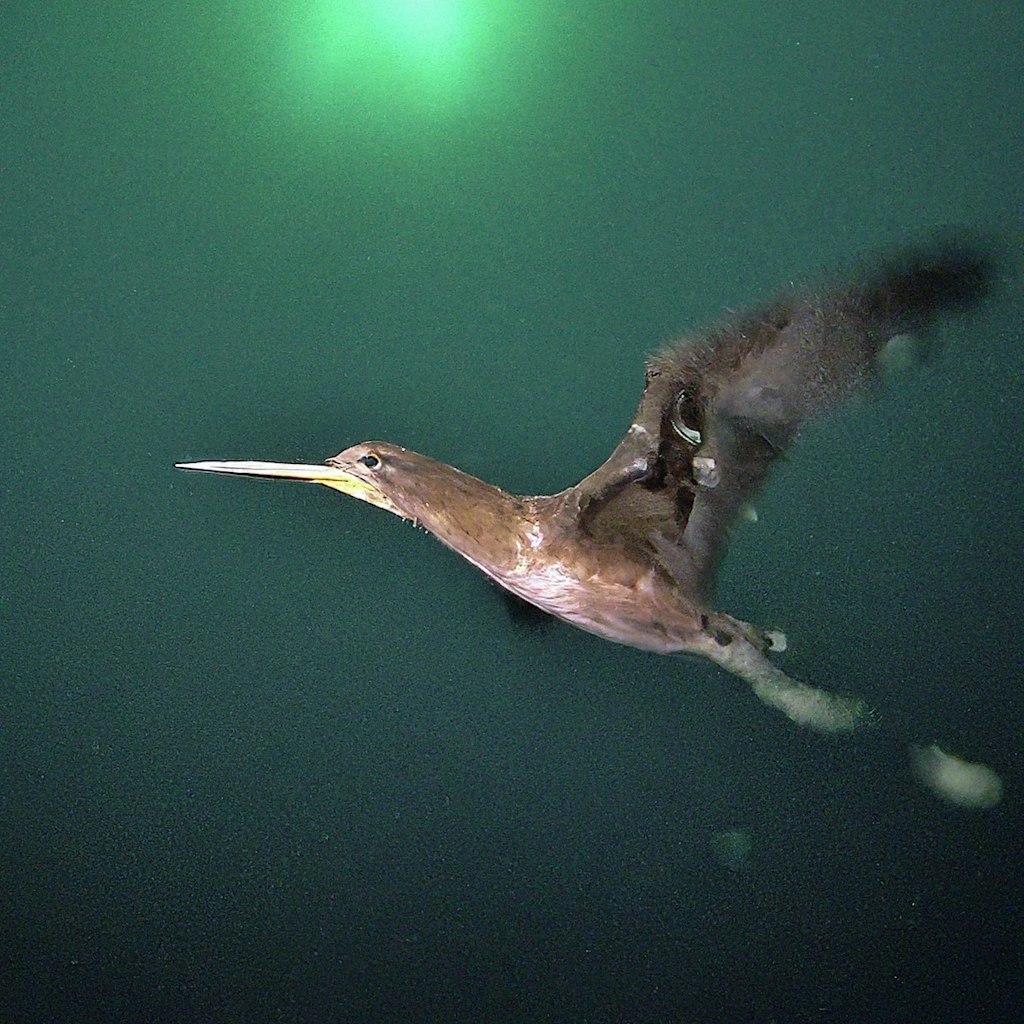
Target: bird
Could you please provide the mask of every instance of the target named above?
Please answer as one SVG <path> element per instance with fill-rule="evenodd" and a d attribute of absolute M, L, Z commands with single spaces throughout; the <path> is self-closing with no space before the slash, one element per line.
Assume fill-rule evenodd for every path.
<path fill-rule="evenodd" d="M 831 733 L 848 733 L 873 720 L 873 710 L 860 698 L 811 685 L 786 673 L 776 662 L 787 641 L 781 631 L 754 626 L 714 607 L 713 584 L 735 522 L 747 515 L 772 466 L 791 451 L 805 423 L 829 413 L 879 379 L 892 345 L 932 335 L 942 317 L 974 308 L 990 292 L 994 263 L 986 246 L 950 238 L 873 263 L 850 282 L 795 289 L 749 313 L 732 316 L 704 334 L 680 339 L 646 360 L 642 398 L 625 435 L 604 463 L 578 483 L 551 495 L 517 495 L 406 448 L 383 441 L 360 442 L 318 465 L 249 461 L 177 462 L 182 470 L 302 481 L 323 485 L 394 514 L 425 529 L 507 591 L 555 617 L 610 641 L 658 654 L 703 656 L 747 683 L 757 697 L 799 725 Z"/>

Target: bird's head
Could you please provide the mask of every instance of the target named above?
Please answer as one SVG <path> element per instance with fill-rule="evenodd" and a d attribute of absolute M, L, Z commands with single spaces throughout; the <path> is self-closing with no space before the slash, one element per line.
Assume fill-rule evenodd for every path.
<path fill-rule="evenodd" d="M 178 468 L 212 473 L 293 480 L 320 484 L 415 522 L 483 568 L 507 561 L 513 554 L 522 508 L 520 500 L 460 470 L 388 442 L 369 441 L 348 448 L 318 465 L 246 461 L 228 462 L 212 461 L 178 464 Z"/>
<path fill-rule="evenodd" d="M 419 520 L 447 494 L 465 489 L 466 482 L 481 483 L 459 470 L 388 442 L 368 441 L 350 447 L 325 461 L 324 465 L 245 461 L 209 461 L 178 464 L 177 468 L 223 474 L 284 479 L 320 484 L 389 511 L 405 519 Z"/>

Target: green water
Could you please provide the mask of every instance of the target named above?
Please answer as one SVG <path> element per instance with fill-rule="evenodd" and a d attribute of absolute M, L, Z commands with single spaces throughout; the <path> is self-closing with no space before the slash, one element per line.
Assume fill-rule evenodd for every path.
<path fill-rule="evenodd" d="M 677 1021 L 997 1018 L 1019 993 L 1021 668 L 1021 302 L 1023 14 L 1011 3 L 724 4 L 304 3 L 9 3 L 0 17 L 0 323 L 3 357 L 0 508 L 0 877 L 5 1021 Z M 522 493 L 559 489 L 589 472 L 620 438 L 640 394 L 643 356 L 680 332 L 951 222 L 999 233 L 1008 271 L 990 308 L 943 333 L 943 351 L 917 375 L 813 431 L 759 504 L 760 522 L 739 531 L 719 588 L 722 608 L 787 630 L 794 674 L 868 698 L 890 731 L 992 764 L 1007 787 L 1000 807 L 974 814 L 938 804 L 907 776 L 902 751 L 875 735 L 836 741 L 798 731 L 713 667 L 622 650 L 560 625 L 518 626 L 490 586 L 421 531 L 320 488 L 177 474 L 172 462 L 206 457 L 315 462 L 358 440 L 386 437 Z M 742 872 L 720 862 L 715 835 L 750 835 Z"/>

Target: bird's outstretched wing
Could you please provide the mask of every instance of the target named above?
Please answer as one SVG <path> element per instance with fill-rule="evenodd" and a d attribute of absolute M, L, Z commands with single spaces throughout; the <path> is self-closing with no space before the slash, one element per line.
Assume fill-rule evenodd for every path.
<path fill-rule="evenodd" d="M 926 331 L 939 314 L 970 306 L 986 294 L 991 263 L 972 247 L 951 244 L 927 255 L 908 256 L 877 271 L 864 283 L 814 296 L 794 296 L 720 328 L 699 341 L 677 343 L 648 362 L 644 393 L 631 429 L 607 461 L 576 488 L 580 528 L 597 541 L 640 548 L 671 576 L 682 595 L 699 600 L 705 596 L 725 548 L 730 526 L 761 485 L 774 461 L 789 448 L 806 419 L 832 409 L 875 378 L 880 354 L 892 337 Z"/>

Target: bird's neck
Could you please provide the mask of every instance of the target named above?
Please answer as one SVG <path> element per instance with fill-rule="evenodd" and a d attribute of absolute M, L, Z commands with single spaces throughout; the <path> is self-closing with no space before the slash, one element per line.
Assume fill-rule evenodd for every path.
<path fill-rule="evenodd" d="M 438 463 L 433 474 L 429 493 L 421 493 L 409 510 L 414 521 L 487 574 L 496 577 L 505 574 L 516 565 L 523 535 L 529 526 L 526 505 L 523 500 L 453 467 Z"/>

